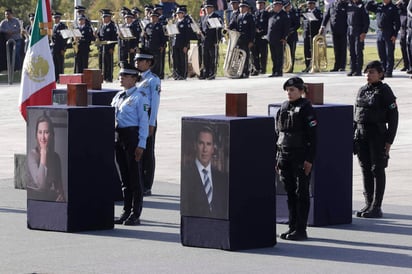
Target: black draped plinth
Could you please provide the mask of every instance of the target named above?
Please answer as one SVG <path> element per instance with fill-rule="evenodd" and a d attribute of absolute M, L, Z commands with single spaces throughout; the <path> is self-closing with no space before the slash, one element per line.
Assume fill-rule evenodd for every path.
<path fill-rule="evenodd" d="M 217 115 L 210 116 L 182 117 L 182 124 L 181 187 L 181 243 L 186 246 L 204 247 L 231 250 L 248 249 L 274 246 L 276 242 L 275 209 L 274 134 L 274 122 L 272 117 L 230 117 Z M 213 200 L 210 208 L 198 169 L 195 164 L 197 139 L 197 132 L 205 127 L 212 129 L 214 136 L 214 152 L 212 162 L 212 168 Z"/>

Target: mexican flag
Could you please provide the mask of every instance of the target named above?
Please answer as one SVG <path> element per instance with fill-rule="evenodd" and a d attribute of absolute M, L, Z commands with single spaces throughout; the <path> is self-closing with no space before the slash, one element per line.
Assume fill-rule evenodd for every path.
<path fill-rule="evenodd" d="M 49 45 L 48 33 L 48 29 L 52 29 L 51 9 L 49 0 L 38 0 L 29 47 L 24 59 L 22 72 L 21 87 L 19 102 L 19 107 L 22 115 L 26 120 L 26 107 L 34 105 L 52 105 L 52 90 L 56 88 L 53 58 L 52 57 Z"/>

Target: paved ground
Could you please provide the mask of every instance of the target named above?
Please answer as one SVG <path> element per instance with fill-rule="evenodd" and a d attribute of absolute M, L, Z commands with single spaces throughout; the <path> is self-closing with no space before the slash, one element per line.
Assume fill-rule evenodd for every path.
<path fill-rule="evenodd" d="M 0 273 L 275 273 L 411 273 L 412 263 L 412 188 L 410 183 L 412 172 L 410 166 L 412 151 L 412 95 L 410 87 L 412 82 L 404 73 L 395 72 L 395 77 L 387 80 L 397 96 L 400 113 L 399 132 L 392 149 L 390 166 L 387 170 L 387 188 L 384 201 L 384 218 L 377 220 L 354 218 L 352 224 L 323 227 L 309 227 L 310 241 L 296 243 L 278 239 L 276 247 L 235 252 L 211 249 L 183 247 L 180 243 L 179 228 L 180 133 L 181 127 L 181 117 L 206 114 L 225 114 L 225 92 L 248 92 L 248 115 L 267 115 L 267 104 L 282 102 L 286 97 L 281 88 L 288 75 L 282 78 L 254 77 L 247 80 L 235 80 L 220 78 L 213 81 L 202 81 L 195 79 L 184 81 L 163 80 L 157 143 L 157 166 L 153 195 L 145 200 L 141 226 L 135 227 L 116 226 L 114 230 L 77 233 L 62 233 L 30 230 L 26 228 L 26 192 L 13 188 L 13 154 L 25 153 L 26 135 L 25 123 L 20 116 L 17 107 L 19 85 L 0 85 L 0 214 Z M 319 73 L 301 75 L 306 82 L 316 83 L 323 82 L 325 87 L 325 103 L 352 104 L 357 90 L 365 81 L 364 77 L 346 77 L 344 73 Z M 360 174 L 356 159 L 354 159 L 353 196 L 353 208 L 357 209 L 362 206 L 362 191 Z M 285 225 L 277 224 L 277 232 L 287 230 Z M 122 210 L 119 203 L 116 207 L 117 215 Z M 115 83 L 103 86 L 117 87 Z"/>

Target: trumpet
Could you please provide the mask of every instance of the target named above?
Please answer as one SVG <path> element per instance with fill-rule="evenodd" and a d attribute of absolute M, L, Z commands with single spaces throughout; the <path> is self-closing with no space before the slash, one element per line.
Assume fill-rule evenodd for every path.
<path fill-rule="evenodd" d="M 314 36 L 312 42 L 312 64 L 310 72 L 311 73 L 319 72 L 326 69 L 328 64 L 327 59 L 327 46 L 326 39 L 324 35 L 319 35 Z"/>

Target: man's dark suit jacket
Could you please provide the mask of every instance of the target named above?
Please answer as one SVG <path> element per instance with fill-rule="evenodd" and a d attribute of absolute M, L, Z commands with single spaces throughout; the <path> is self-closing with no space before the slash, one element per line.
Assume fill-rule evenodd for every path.
<path fill-rule="evenodd" d="M 183 167 L 181 171 L 181 216 L 188 216 L 205 217 L 221 219 L 228 219 L 228 204 L 229 200 L 228 191 L 229 187 L 228 184 L 227 175 L 212 167 L 213 198 L 212 199 L 212 207 L 211 211 L 199 172 L 195 163 L 185 168 Z"/>

